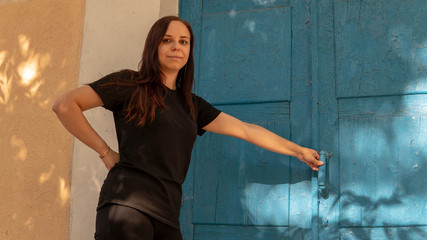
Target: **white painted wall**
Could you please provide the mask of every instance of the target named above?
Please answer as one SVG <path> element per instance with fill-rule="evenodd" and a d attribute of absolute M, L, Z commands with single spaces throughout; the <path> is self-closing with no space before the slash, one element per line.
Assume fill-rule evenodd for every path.
<path fill-rule="evenodd" d="M 115 71 L 127 68 L 136 70 L 141 57 L 146 36 L 153 23 L 161 16 L 178 14 L 178 0 L 128 0 L 124 1 L 114 0 L 86 0 L 83 40 L 79 78 L 79 85 L 89 83 Z M 107 171 L 95 152 L 84 145 L 80 141 L 75 139 L 73 152 L 70 215 L 69 240 L 94 239 L 96 208 L 100 189 L 105 178 Z M 112 148 L 118 150 L 112 114 L 102 108 L 98 108 L 84 112 L 93 127 Z"/>

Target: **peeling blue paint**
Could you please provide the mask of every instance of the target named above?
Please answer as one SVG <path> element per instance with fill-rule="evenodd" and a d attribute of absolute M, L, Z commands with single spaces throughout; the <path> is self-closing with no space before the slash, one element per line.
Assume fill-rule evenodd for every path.
<path fill-rule="evenodd" d="M 182 0 L 181 15 L 192 23 L 196 34 L 196 78 L 197 92 L 221 109 L 246 121 L 258 123 L 302 145 L 334 152 L 333 161 L 329 161 L 329 198 L 318 197 L 317 177 L 304 164 L 292 159 L 275 155 L 235 139 L 207 134 L 198 140 L 188 178 L 185 184 L 182 219 L 185 239 L 410 239 L 427 239 L 427 85 L 427 2 L 422 0 L 399 1 L 395 0 L 238 0 L 196 1 Z"/>

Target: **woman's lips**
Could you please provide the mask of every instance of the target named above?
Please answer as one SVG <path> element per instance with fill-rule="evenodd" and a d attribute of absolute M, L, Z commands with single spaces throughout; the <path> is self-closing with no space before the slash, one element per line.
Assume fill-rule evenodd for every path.
<path fill-rule="evenodd" d="M 182 59 L 184 57 L 176 56 L 168 56 L 168 58 L 178 59 Z"/>

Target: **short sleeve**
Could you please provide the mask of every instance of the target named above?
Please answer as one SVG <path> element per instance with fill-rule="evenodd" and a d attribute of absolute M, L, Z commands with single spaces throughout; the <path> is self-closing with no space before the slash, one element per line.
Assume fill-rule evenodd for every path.
<path fill-rule="evenodd" d="M 116 72 L 108 75 L 98 80 L 88 84 L 99 96 L 104 104 L 103 107 L 107 109 L 112 111 L 116 111 L 122 108 L 125 102 L 127 102 L 131 97 L 135 87 L 129 86 L 117 85 L 123 83 L 130 83 L 132 79 L 132 73 L 128 72 Z M 113 84 L 117 82 L 119 84 Z"/>
<path fill-rule="evenodd" d="M 202 98 L 198 96 L 194 95 L 194 104 L 196 109 L 197 115 L 197 127 L 198 135 L 202 136 L 205 132 L 206 131 L 202 129 L 204 127 L 213 121 L 221 112 L 221 111 L 216 108 Z"/>

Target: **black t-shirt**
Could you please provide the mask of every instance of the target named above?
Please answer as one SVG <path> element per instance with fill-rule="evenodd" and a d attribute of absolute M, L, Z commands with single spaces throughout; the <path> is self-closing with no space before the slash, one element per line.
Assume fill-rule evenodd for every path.
<path fill-rule="evenodd" d="M 128 122 L 123 116 L 123 109 L 134 91 L 134 87 L 111 85 L 103 85 L 109 82 L 127 82 L 131 81 L 132 72 L 112 73 L 88 85 L 102 98 L 105 108 L 113 112 L 119 148 L 120 161 L 108 174 L 101 191 L 98 205 L 98 209 L 110 203 L 125 205 L 140 210 L 173 227 L 179 229 L 179 213 L 182 193 L 181 186 L 184 181 L 190 161 L 193 145 L 197 135 L 203 135 L 204 131 L 202 128 L 211 122 L 219 115 L 220 111 L 198 96 L 192 95 L 196 112 L 196 121 L 193 120 L 185 103 L 184 94 L 179 90 L 172 90 L 167 88 L 167 94 L 164 100 L 167 109 L 157 107 L 154 122 L 149 121 L 143 126 L 137 126 L 134 121 Z"/>

